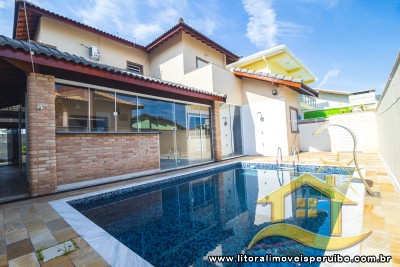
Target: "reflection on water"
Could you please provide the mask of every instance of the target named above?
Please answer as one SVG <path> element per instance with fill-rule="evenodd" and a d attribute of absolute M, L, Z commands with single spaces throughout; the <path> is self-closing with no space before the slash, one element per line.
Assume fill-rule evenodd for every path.
<path fill-rule="evenodd" d="M 265 227 L 271 224 L 271 206 L 255 204 L 257 200 L 266 196 L 295 178 L 287 171 L 236 169 L 211 176 L 203 177 L 188 182 L 155 188 L 125 199 L 120 198 L 110 203 L 96 206 L 90 205 L 77 207 L 82 213 L 135 252 L 155 266 L 212 266 L 207 260 L 207 256 L 220 255 L 235 255 L 242 252 L 251 255 L 323 255 L 324 251 L 309 248 L 289 239 L 281 237 L 272 237 L 261 240 L 249 251 L 244 250 L 255 234 Z M 293 224 L 322 235 L 330 235 L 330 203 L 329 198 L 310 186 L 305 185 L 285 197 L 285 223 Z M 349 178 L 343 175 L 336 175 L 337 186 L 343 189 Z M 319 178 L 323 179 L 323 174 L 319 174 Z"/>

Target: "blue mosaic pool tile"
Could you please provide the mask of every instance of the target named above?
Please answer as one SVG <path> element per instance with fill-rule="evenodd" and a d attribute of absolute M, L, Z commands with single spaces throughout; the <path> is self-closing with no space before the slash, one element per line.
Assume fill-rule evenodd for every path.
<path fill-rule="evenodd" d="M 150 182 L 142 185 L 136 185 L 131 187 L 100 194 L 70 201 L 67 203 L 76 208 L 81 204 L 85 204 L 86 206 L 91 203 L 98 205 L 100 200 L 104 204 L 110 203 L 115 201 L 119 198 L 123 198 L 127 196 L 138 192 L 143 193 L 143 190 L 150 190 L 157 186 L 177 182 L 181 183 L 187 180 L 192 180 L 205 175 L 212 175 L 237 168 L 248 169 L 277 170 L 278 166 L 277 164 L 265 163 L 243 162 L 239 162 L 235 163 L 229 164 L 226 165 L 185 174 L 167 178 L 162 180 Z M 346 175 L 354 173 L 354 167 L 348 167 L 346 168 L 334 166 L 324 166 L 321 168 L 322 165 L 296 165 L 295 168 L 296 172 L 303 173 L 307 172 L 311 173 L 315 173 L 318 171 L 325 174 L 342 174 Z M 293 169 L 293 164 L 279 164 L 279 168 Z"/>
<path fill-rule="evenodd" d="M 191 173 L 180 175 L 157 181 L 150 182 L 145 184 L 137 185 L 131 187 L 100 194 L 70 201 L 67 203 L 76 208 L 81 204 L 88 204 L 93 203 L 100 204 L 97 202 L 101 201 L 105 204 L 116 201 L 116 198 L 121 197 L 126 197 L 126 195 L 140 191 L 141 194 L 143 190 L 149 189 L 166 184 L 172 183 L 176 181 L 183 182 L 186 180 L 190 180 L 198 178 L 198 176 L 211 175 L 225 171 L 237 168 L 241 168 L 242 164 L 238 162 L 210 169 L 203 170 Z"/>

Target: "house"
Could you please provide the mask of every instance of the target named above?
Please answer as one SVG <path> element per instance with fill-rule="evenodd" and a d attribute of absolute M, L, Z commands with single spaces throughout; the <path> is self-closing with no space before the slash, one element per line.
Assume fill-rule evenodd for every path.
<path fill-rule="evenodd" d="M 227 68 L 232 70 L 234 74 L 242 79 L 243 100 L 242 111 L 243 123 L 244 153 L 252 155 L 256 154 L 276 156 L 278 146 L 280 147 L 285 155 L 293 151 L 293 146 L 300 148 L 300 138 L 296 137 L 299 131 L 297 125 L 302 103 L 299 100 L 304 98 L 311 99 L 318 96 L 317 92 L 307 85 L 308 84 L 316 81 L 316 77 L 300 62 L 286 46 L 281 45 L 248 56 L 228 65 Z M 251 118 L 250 120 L 244 118 Z"/>
<path fill-rule="evenodd" d="M 177 24 L 146 46 L 140 45 L 51 12 L 31 3 L 16 0 L 15 7 L 13 38 L 0 36 L 0 111 L 15 110 L 7 119 L 17 134 L 12 145 L 19 147 L 17 155 L 18 172 L 13 172 L 21 183 L 18 188 L 26 187 L 25 193 L 35 196 L 153 173 L 164 170 L 185 167 L 219 160 L 240 155 L 276 155 L 277 148 L 281 147 L 284 154 L 288 154 L 294 142 L 299 147 L 296 137 L 300 93 L 316 97 L 316 92 L 305 84 L 302 79 L 239 68 L 226 67 L 238 60 L 239 56 L 223 47 L 188 25 L 181 18 Z M 26 165 L 22 158 L 22 147 L 26 147 Z M 307 76 L 307 72 L 300 69 L 292 72 Z"/>
<path fill-rule="evenodd" d="M 339 107 L 353 105 L 358 105 L 362 104 L 366 105 L 376 104 L 377 102 L 375 93 L 375 89 L 354 92 L 350 92 L 324 89 L 315 88 L 313 89 L 319 93 L 319 97 L 315 99 L 316 103 L 314 108 L 318 109 L 323 108 Z"/>

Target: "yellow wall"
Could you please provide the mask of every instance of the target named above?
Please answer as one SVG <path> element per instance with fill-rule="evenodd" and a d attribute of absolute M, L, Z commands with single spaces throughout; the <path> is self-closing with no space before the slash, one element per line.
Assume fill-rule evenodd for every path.
<path fill-rule="evenodd" d="M 240 68 L 248 69 L 252 70 L 261 71 L 267 71 L 267 66 L 265 61 L 261 60 L 248 64 L 240 65 Z M 287 76 L 292 76 L 288 74 L 288 72 L 277 63 L 275 62 L 269 62 L 269 69 L 271 73 L 279 74 Z"/>
<path fill-rule="evenodd" d="M 117 42 L 101 36 L 50 18 L 46 17 L 41 17 L 40 23 L 35 38 L 36 41 L 56 46 L 58 50 L 81 56 L 88 59 L 89 55 L 89 49 L 81 45 L 90 46 L 96 46 L 100 52 L 100 61 L 98 62 L 121 68 L 126 70 L 127 65 L 127 61 L 129 61 L 143 65 L 143 70 L 145 75 L 149 75 L 150 69 L 148 55 L 145 51 L 123 44 Z"/>

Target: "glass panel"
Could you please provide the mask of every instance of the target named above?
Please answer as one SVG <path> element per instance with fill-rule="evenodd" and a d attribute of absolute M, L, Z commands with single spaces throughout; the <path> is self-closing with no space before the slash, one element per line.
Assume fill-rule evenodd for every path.
<path fill-rule="evenodd" d="M 231 124 L 232 134 L 233 155 L 241 155 L 243 154 L 242 147 L 242 135 L 241 128 L 242 130 L 241 123 L 241 115 L 240 106 L 230 105 Z"/>
<path fill-rule="evenodd" d="M 201 121 L 200 119 L 201 126 L 200 124 L 201 130 L 202 156 L 202 160 L 203 162 L 212 160 L 211 138 L 210 117 L 210 111 L 209 107 L 202 106 L 200 107 L 201 111 Z"/>
<path fill-rule="evenodd" d="M 131 96 L 127 95 L 117 94 L 116 101 L 116 110 L 118 115 L 117 124 L 117 130 L 120 132 L 134 132 L 138 131 L 137 124 L 137 111 L 138 107 L 137 102 L 137 96 Z"/>
<path fill-rule="evenodd" d="M 200 107 L 195 105 L 188 105 L 188 114 L 187 112 L 188 120 L 189 131 L 188 136 L 188 148 L 190 163 L 192 164 L 201 163 L 202 161 L 202 155 L 201 136 L 201 132 L 200 111 Z"/>
<path fill-rule="evenodd" d="M 138 110 L 138 123 L 137 127 L 140 131 L 144 132 L 149 131 L 158 131 L 158 119 L 157 110 L 158 106 L 157 104 L 158 100 L 149 99 L 138 97 L 138 106 L 140 107 Z"/>
<path fill-rule="evenodd" d="M 102 91 L 98 90 L 91 90 L 90 114 L 91 116 L 91 131 L 104 132 L 112 132 L 116 131 L 116 126 L 114 113 L 115 109 L 115 94 L 111 92 Z"/>
<path fill-rule="evenodd" d="M 176 139 L 177 166 L 185 166 L 189 165 L 188 142 L 188 137 L 186 109 L 186 105 L 184 104 L 175 103 L 175 108 L 176 130 Z"/>
<path fill-rule="evenodd" d="M 88 118 L 89 96 L 89 90 L 87 89 L 64 85 L 56 84 L 55 88 L 56 92 L 55 91 L 56 127 L 56 131 L 88 131 Z"/>
<path fill-rule="evenodd" d="M 222 104 L 220 107 L 220 121 L 221 137 L 222 153 L 222 157 L 224 158 L 232 156 L 233 152 L 232 137 L 232 131 L 231 124 L 232 120 L 230 114 L 230 105 L 228 104 Z"/>
<path fill-rule="evenodd" d="M 175 136 L 174 134 L 175 130 L 174 103 L 165 101 L 149 99 L 138 97 L 139 112 L 138 113 L 139 131 L 156 131 L 160 132 L 160 168 L 163 169 L 176 168 L 176 159 L 175 144 L 174 140 Z"/>

